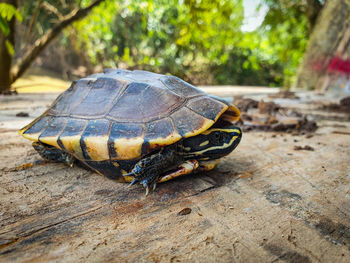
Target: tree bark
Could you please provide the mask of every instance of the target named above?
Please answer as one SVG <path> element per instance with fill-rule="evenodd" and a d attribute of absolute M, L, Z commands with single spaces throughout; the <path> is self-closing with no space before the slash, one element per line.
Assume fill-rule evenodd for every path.
<path fill-rule="evenodd" d="M 308 19 L 310 30 L 311 33 L 313 29 L 317 20 L 317 18 L 323 7 L 323 5 L 318 1 L 320 0 L 307 0 L 306 3 L 306 15 Z"/>
<path fill-rule="evenodd" d="M 0 94 L 6 94 L 10 92 L 11 82 L 12 84 L 11 74 L 12 56 L 9 52 L 7 47 L 6 46 L 6 41 L 9 41 L 13 46 L 14 48 L 15 42 L 15 17 L 13 17 L 8 23 L 10 30 L 9 36 L 5 36 L 1 30 L 0 33 Z M 17 0 L 7 0 L 3 1 L 0 2 L 4 3 L 7 3 L 17 7 Z"/>
<path fill-rule="evenodd" d="M 350 49 L 349 44 L 350 38 L 349 34 L 350 18 L 350 0 L 339 0 L 335 1 L 327 1 L 321 12 L 318 16 L 317 20 L 309 41 L 307 49 L 304 55 L 303 60 L 299 68 L 295 87 L 306 89 L 315 89 L 320 90 L 324 89 L 326 84 L 329 85 L 329 78 L 330 74 L 334 74 L 330 70 L 334 61 L 346 61 L 350 59 Z"/>
<path fill-rule="evenodd" d="M 71 12 L 71 13 L 66 16 L 51 29 L 40 38 L 36 40 L 33 46 L 29 48 L 29 49 L 24 55 L 21 59 L 19 59 L 15 66 L 11 69 L 11 77 L 12 83 L 16 81 L 29 67 L 32 63 L 38 56 L 43 49 L 65 28 L 75 21 L 81 19 L 87 15 L 91 9 L 99 4 L 105 0 L 96 0 L 86 8 L 76 9 Z"/>

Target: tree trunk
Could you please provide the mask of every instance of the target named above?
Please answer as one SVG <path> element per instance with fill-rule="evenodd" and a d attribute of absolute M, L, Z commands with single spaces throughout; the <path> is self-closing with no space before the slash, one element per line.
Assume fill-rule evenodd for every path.
<path fill-rule="evenodd" d="M 307 0 L 306 3 L 306 15 L 308 19 L 310 30 L 311 33 L 315 25 L 317 18 L 323 7 L 323 5 L 317 0 Z"/>
<path fill-rule="evenodd" d="M 308 46 L 299 69 L 295 86 L 298 88 L 322 90 L 331 86 L 338 82 L 339 78 L 350 76 L 350 71 L 347 73 L 347 66 L 350 62 L 350 14 L 350 0 L 338 0 L 336 1 L 327 1 L 321 12 L 318 16 L 317 20 L 309 41 Z"/>
<path fill-rule="evenodd" d="M 7 47 L 6 46 L 6 41 L 9 41 L 13 46 L 14 48 L 15 24 L 15 17 L 13 17 L 11 21 L 8 22 L 9 28 L 10 28 L 10 32 L 8 36 L 5 36 L 1 30 L 0 33 L 0 94 L 6 94 L 10 93 L 10 89 L 12 81 L 11 76 L 12 55 L 9 52 Z M 7 3 L 17 7 L 17 0 L 7 0 L 3 1 L 0 2 L 4 3 Z"/>

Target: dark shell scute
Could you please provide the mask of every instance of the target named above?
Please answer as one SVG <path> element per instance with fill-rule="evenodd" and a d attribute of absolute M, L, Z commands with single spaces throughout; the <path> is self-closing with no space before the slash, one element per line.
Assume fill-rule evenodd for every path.
<path fill-rule="evenodd" d="M 177 77 L 173 76 L 162 76 L 161 81 L 165 84 L 168 89 L 182 97 L 190 97 L 200 95 L 204 95 L 205 93 L 193 86 Z"/>
<path fill-rule="evenodd" d="M 180 135 L 183 136 L 188 133 L 191 133 L 196 130 L 202 127 L 206 119 L 203 117 L 195 113 L 189 109 L 185 107 L 183 107 L 177 111 L 172 114 L 171 116 Z"/>
<path fill-rule="evenodd" d="M 71 136 L 75 136 L 81 134 L 85 127 L 87 122 L 88 121 L 71 118 L 67 123 L 64 130 L 61 134 L 60 137 Z"/>
<path fill-rule="evenodd" d="M 164 87 L 158 87 L 142 83 L 134 82 L 129 84 L 124 93 L 120 97 L 116 104 L 113 107 L 108 115 L 116 121 L 125 122 L 147 122 L 156 119 L 160 119 L 168 115 L 172 111 L 181 106 L 185 101 L 185 99 L 170 92 Z"/>
<path fill-rule="evenodd" d="M 187 103 L 187 107 L 191 109 L 193 111 L 203 116 L 208 119 L 213 120 L 215 120 L 219 112 L 223 111 L 226 107 L 227 108 L 226 104 L 222 103 L 219 102 L 209 97 L 200 97 L 191 100 Z"/>
<path fill-rule="evenodd" d="M 108 120 L 99 119 L 97 120 L 90 120 L 83 134 L 82 133 L 82 137 L 95 136 L 101 136 L 106 135 L 109 133 L 109 129 L 110 123 Z"/>
<path fill-rule="evenodd" d="M 53 137 L 57 136 L 57 138 L 64 128 L 68 120 L 67 118 L 63 117 L 57 117 L 50 122 L 48 126 L 41 134 L 39 138 L 40 141 L 40 138 L 49 137 Z"/>
<path fill-rule="evenodd" d="M 147 124 L 146 123 L 145 141 L 147 141 L 151 139 L 155 139 L 160 137 L 164 138 L 170 135 L 176 131 L 174 127 L 170 118 L 165 118 L 163 119 L 151 122 Z"/>
<path fill-rule="evenodd" d="M 91 81 L 82 79 L 82 80 L 77 81 L 72 83 L 72 84 L 68 90 L 67 90 L 58 97 L 51 107 L 49 113 L 53 115 L 69 115 L 74 107 L 75 107 L 81 103 L 81 102 L 89 92 L 91 87 Z"/>
<path fill-rule="evenodd" d="M 143 136 L 143 127 L 141 124 L 129 123 L 113 123 L 111 127 L 109 141 L 113 141 L 121 138 L 130 139 Z"/>
<path fill-rule="evenodd" d="M 45 116 L 41 118 L 31 126 L 23 133 L 26 134 L 34 134 L 38 133 L 47 127 L 49 124 L 51 117 L 47 116 Z"/>
<path fill-rule="evenodd" d="M 124 74 L 131 71 L 127 70 L 120 69 L 110 68 L 106 68 L 108 69 L 104 69 L 104 73 L 107 74 L 112 74 L 110 75 L 117 74 Z"/>
<path fill-rule="evenodd" d="M 163 119 L 151 122 L 146 124 L 144 142 L 142 148 L 142 154 L 146 154 L 156 149 L 157 148 L 159 148 L 163 145 L 158 145 L 154 148 L 151 148 L 150 144 L 148 143 L 152 140 L 156 140 L 160 138 L 165 138 L 173 134 L 177 134 L 177 131 L 173 124 L 172 120 L 169 118 L 163 118 Z"/>
<path fill-rule="evenodd" d="M 123 83 L 115 79 L 111 78 L 98 78 L 93 84 L 92 88 L 88 94 L 80 104 L 72 111 L 72 115 L 89 116 L 100 116 L 105 114 L 112 106 L 113 100 L 122 92 L 124 85 Z"/>

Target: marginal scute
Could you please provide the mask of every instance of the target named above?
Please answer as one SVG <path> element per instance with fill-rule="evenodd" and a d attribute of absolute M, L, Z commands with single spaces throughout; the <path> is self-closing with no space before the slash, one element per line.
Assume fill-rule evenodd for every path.
<path fill-rule="evenodd" d="M 181 136 L 185 137 L 185 138 L 189 137 L 194 136 L 206 130 L 214 124 L 214 121 L 213 121 L 202 116 L 192 111 L 188 108 L 187 107 L 183 107 L 177 111 L 172 114 L 171 117 L 174 121 L 176 127 Z"/>
<path fill-rule="evenodd" d="M 60 134 L 63 130 L 68 120 L 68 118 L 64 117 L 57 117 L 52 119 L 46 129 L 42 131 L 38 139 L 40 142 L 53 146 L 60 149 L 60 147 L 58 144 L 58 139 Z"/>
<path fill-rule="evenodd" d="M 59 140 L 61 148 L 63 148 L 69 153 L 70 153 L 76 157 L 77 159 L 84 160 L 85 158 L 82 151 L 80 144 L 81 136 L 79 135 L 71 135 L 73 136 L 68 136 L 60 137 Z"/>
<path fill-rule="evenodd" d="M 192 110 L 193 111 L 203 116 L 208 119 L 215 121 L 217 120 L 220 115 L 224 112 L 225 112 L 228 107 L 227 105 L 211 98 L 206 96 L 202 96 L 204 97 L 195 98 L 189 101 L 186 106 Z"/>
<path fill-rule="evenodd" d="M 59 137 L 58 142 L 61 148 L 65 149 L 68 152 L 72 154 L 78 158 L 79 159 L 84 159 L 84 158 L 80 145 L 81 134 L 82 134 L 87 124 L 87 121 L 70 118 L 65 127 L 65 128 Z"/>
<path fill-rule="evenodd" d="M 108 136 L 91 136 L 87 137 L 84 137 L 83 141 L 86 148 L 82 150 L 85 150 L 87 154 L 86 159 L 88 160 L 90 159 L 96 161 L 101 161 L 108 160 L 109 158 L 109 153 L 107 144 L 108 142 Z"/>
<path fill-rule="evenodd" d="M 156 119 L 162 118 L 166 116 L 184 103 L 184 98 L 180 97 L 173 93 L 171 93 L 164 87 L 162 88 L 149 85 L 145 83 L 132 82 L 126 89 L 123 94 L 112 108 L 108 116 L 117 121 L 124 122 L 147 122 Z"/>
<path fill-rule="evenodd" d="M 49 124 L 51 117 L 47 116 L 42 116 L 37 119 L 36 119 L 28 125 L 21 129 L 19 132 L 24 137 L 30 140 L 34 141 L 38 141 L 38 139 L 40 135 L 42 130 L 46 129 L 46 128 Z"/>
<path fill-rule="evenodd" d="M 134 123 L 113 123 L 111 127 L 110 132 L 108 143 L 110 151 L 110 158 L 113 160 L 126 160 L 136 158 L 140 156 L 142 144 L 144 140 L 143 135 L 143 125 Z"/>
<path fill-rule="evenodd" d="M 92 88 L 84 99 L 72 112 L 72 116 L 85 116 L 83 117 L 92 116 L 101 116 L 105 115 L 112 106 L 113 101 L 123 90 L 124 85 L 125 86 L 126 82 L 122 82 L 112 78 L 98 78 L 94 83 Z"/>
<path fill-rule="evenodd" d="M 224 120 L 232 123 L 237 122 L 240 118 L 240 113 L 239 109 L 235 106 L 231 104 L 230 104 L 228 108 L 221 117 Z"/>
<path fill-rule="evenodd" d="M 81 141 L 80 142 L 83 153 L 86 160 L 101 161 L 108 160 L 109 158 L 108 144 L 110 124 L 108 120 L 99 119 L 97 120 L 90 120 L 81 137 Z"/>
<path fill-rule="evenodd" d="M 179 134 L 173 124 L 172 120 L 169 118 L 163 118 L 163 119 L 151 122 L 147 124 L 146 123 L 145 142 L 143 145 L 143 151 L 142 149 L 143 154 L 147 154 L 152 151 L 159 148 L 172 144 L 178 141 L 183 137 Z"/>
<path fill-rule="evenodd" d="M 117 156 L 116 160 L 124 160 L 133 159 L 139 157 L 141 154 L 141 148 L 144 140 L 143 137 L 137 137 L 139 138 L 129 139 L 122 138 L 114 140 L 114 147 L 117 154 Z"/>

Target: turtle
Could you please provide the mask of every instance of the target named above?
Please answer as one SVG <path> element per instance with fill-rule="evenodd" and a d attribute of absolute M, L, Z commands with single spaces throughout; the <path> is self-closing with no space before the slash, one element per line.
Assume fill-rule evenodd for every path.
<path fill-rule="evenodd" d="M 196 171 L 211 170 L 217 165 L 220 158 L 226 156 L 234 150 L 241 140 L 242 130 L 233 123 L 239 120 L 240 112 L 237 107 L 220 98 L 210 95 L 177 77 L 140 70 L 107 69 L 102 73 L 97 73 L 72 82 L 71 86 L 57 97 L 51 106 L 40 116 L 19 131 L 22 136 L 32 141 L 33 148 L 45 159 L 65 163 L 71 166 L 76 163 L 118 182 L 141 183 L 146 189 L 146 194 L 159 183 Z"/>

